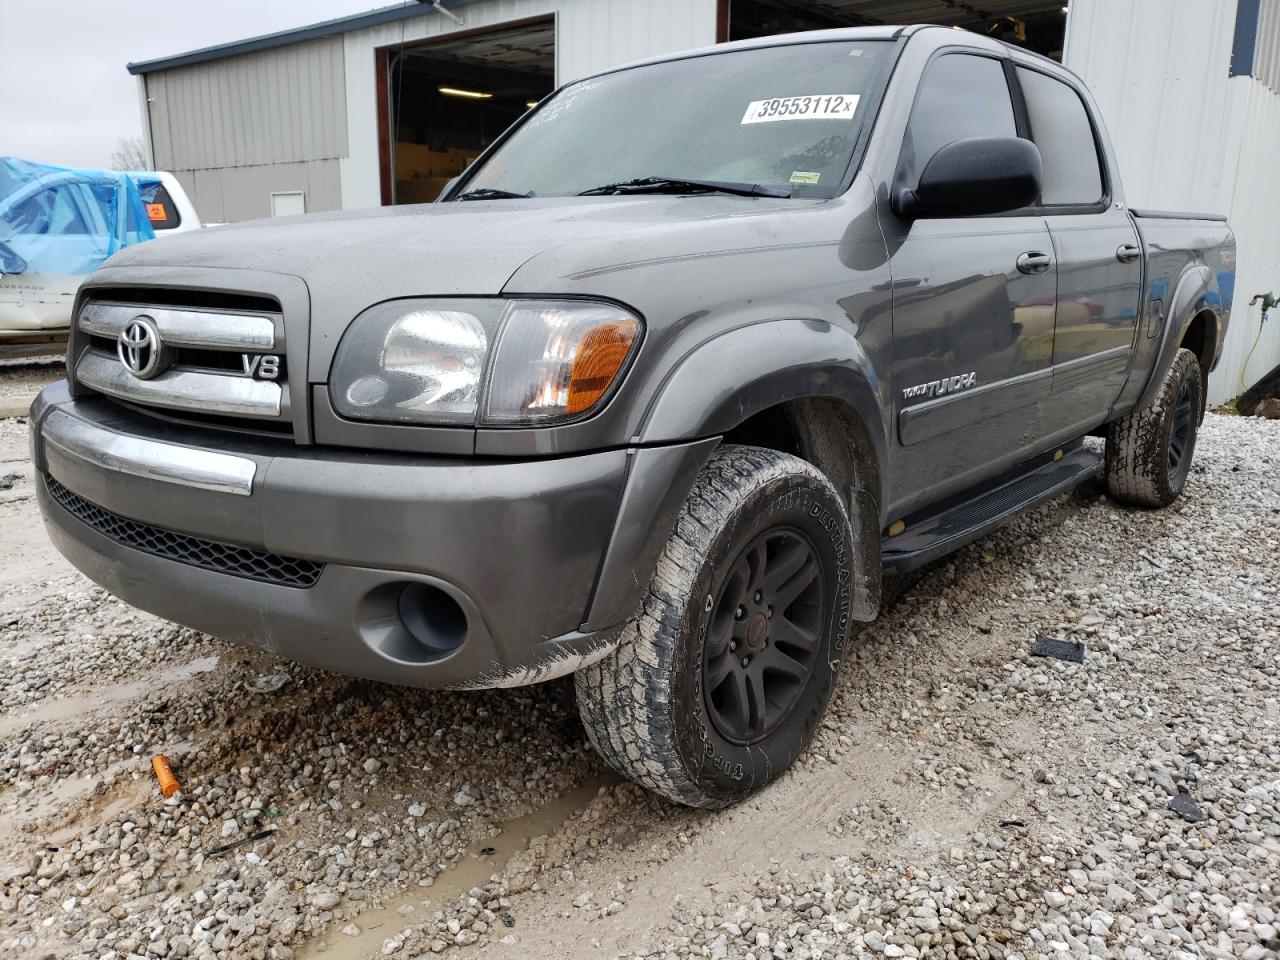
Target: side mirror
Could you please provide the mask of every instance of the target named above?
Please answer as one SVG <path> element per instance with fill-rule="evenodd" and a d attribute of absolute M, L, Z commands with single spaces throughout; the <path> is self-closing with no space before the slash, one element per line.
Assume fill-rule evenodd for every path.
<path fill-rule="evenodd" d="M 1037 202 L 1041 197 L 1042 163 L 1038 148 L 1030 141 L 1018 138 L 972 138 L 951 143 L 939 149 L 926 165 L 915 190 L 903 188 L 894 197 L 895 213 L 906 219 L 943 218 L 986 215 L 1021 209 Z"/>

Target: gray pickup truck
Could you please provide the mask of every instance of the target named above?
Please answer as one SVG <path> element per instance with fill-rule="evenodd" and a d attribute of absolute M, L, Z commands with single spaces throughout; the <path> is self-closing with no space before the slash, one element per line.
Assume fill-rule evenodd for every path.
<path fill-rule="evenodd" d="M 763 786 L 794 762 L 822 719 L 855 624 L 876 618 L 884 584 L 980 537 L 1007 519 L 1101 473 L 1113 497 L 1144 508 L 1170 504 L 1184 486 L 1231 307 L 1235 246 L 1224 217 L 1129 209 L 1098 111 L 1081 81 L 1056 63 L 976 35 L 929 26 L 817 32 L 721 45 L 620 68 L 565 85 L 506 131 L 434 205 L 309 216 L 222 228 L 122 251 L 80 290 L 65 381 L 46 388 L 31 410 L 40 502 L 54 543 L 86 574 L 129 603 L 204 631 L 330 670 L 402 684 L 454 688 L 512 687 L 573 673 L 587 735 L 615 770 L 685 805 L 722 807 Z M 1105 457 L 1082 441 L 1105 436 Z"/>

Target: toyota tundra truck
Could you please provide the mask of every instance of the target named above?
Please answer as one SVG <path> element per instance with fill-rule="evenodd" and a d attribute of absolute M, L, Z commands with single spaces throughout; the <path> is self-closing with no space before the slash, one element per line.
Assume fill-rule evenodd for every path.
<path fill-rule="evenodd" d="M 514 123 L 434 204 L 306 216 L 199 232 L 121 251 L 79 290 L 65 379 L 38 396 L 30 420 L 40 502 L 52 540 L 88 576 L 128 603 L 205 632 L 332 671 L 401 684 L 460 689 L 521 686 L 572 673 L 589 740 L 616 771 L 681 804 L 721 808 L 762 787 L 795 761 L 820 723 L 857 625 L 875 619 L 885 585 L 983 536 L 1009 518 L 1098 475 L 1121 503 L 1162 508 L 1183 492 L 1231 308 L 1235 247 L 1225 217 L 1129 208 L 1099 111 L 1082 81 L 1057 63 L 975 34 L 923 25 L 822 31 L 732 43 L 632 64 L 567 84 Z"/>

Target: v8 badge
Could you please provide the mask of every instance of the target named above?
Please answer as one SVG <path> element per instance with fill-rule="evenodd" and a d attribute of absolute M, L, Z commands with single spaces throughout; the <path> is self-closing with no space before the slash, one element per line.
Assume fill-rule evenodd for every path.
<path fill-rule="evenodd" d="M 278 380 L 279 372 L 280 357 L 273 355 L 241 354 L 243 371 L 246 376 L 256 379 L 271 380 Z"/>

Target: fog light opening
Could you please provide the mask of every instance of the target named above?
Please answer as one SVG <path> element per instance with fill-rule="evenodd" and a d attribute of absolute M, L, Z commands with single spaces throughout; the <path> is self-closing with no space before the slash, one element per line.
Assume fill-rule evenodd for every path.
<path fill-rule="evenodd" d="M 411 583 L 403 588 L 398 597 L 398 613 L 404 627 L 411 637 L 434 657 L 443 656 L 456 650 L 466 639 L 468 628 L 466 615 L 456 600 L 443 590 L 429 584 Z"/>

